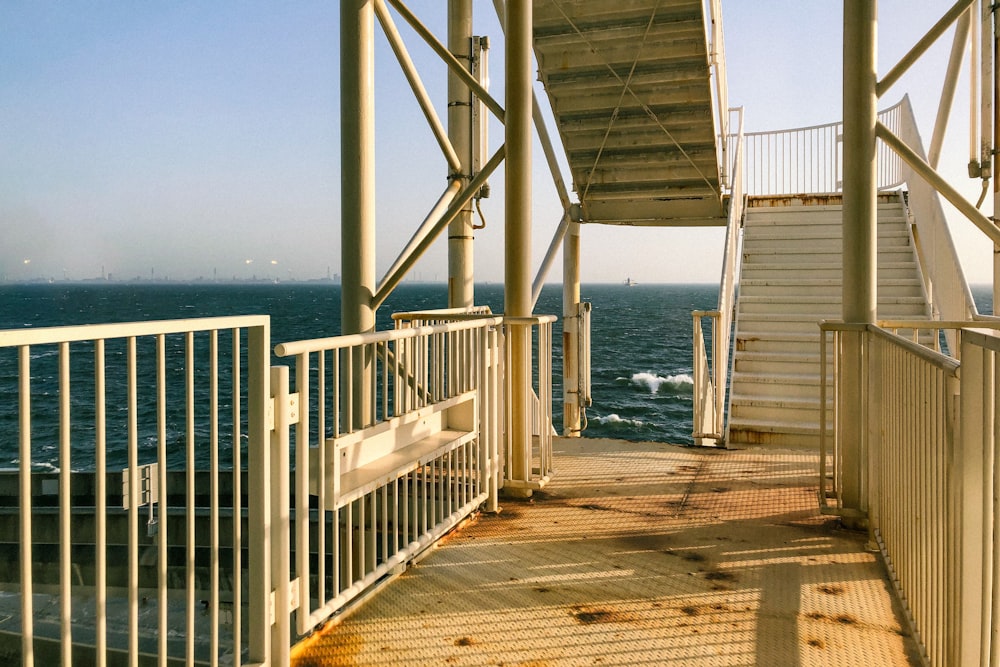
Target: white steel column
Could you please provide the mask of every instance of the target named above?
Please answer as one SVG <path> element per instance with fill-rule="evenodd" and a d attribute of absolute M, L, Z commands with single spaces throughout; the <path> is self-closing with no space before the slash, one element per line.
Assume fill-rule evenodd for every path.
<path fill-rule="evenodd" d="M 469 307 L 474 305 L 474 254 L 472 220 L 472 200 L 468 201 L 455 219 L 448 226 L 448 307 Z M 449 179 L 458 180 L 463 188 L 467 186 L 471 177 L 472 163 L 471 149 L 472 143 L 472 99 L 470 90 L 457 74 L 449 70 L 448 79 L 448 135 L 461 163 L 460 173 L 449 173 Z M 448 49 L 467 69 L 472 70 L 472 0 L 448 0 Z"/>
<path fill-rule="evenodd" d="M 342 284 L 341 288 L 342 334 L 372 332 L 375 327 L 375 312 L 371 304 L 376 285 L 375 268 L 374 36 L 374 0 L 342 0 L 341 5 L 341 132 L 342 154 L 341 232 Z M 354 426 L 365 426 L 370 392 L 367 385 L 370 360 L 358 355 L 354 365 L 352 389 L 355 393 L 354 405 Z"/>
<path fill-rule="evenodd" d="M 532 0 L 508 0 L 506 7 L 506 34 L 505 69 L 506 83 L 505 142 L 506 148 L 505 181 L 505 314 L 512 317 L 528 317 L 532 311 L 530 266 L 531 250 L 531 228 L 532 54 Z M 509 328 L 508 344 L 511 350 L 511 400 L 510 411 L 512 460 L 508 462 L 514 479 L 528 480 L 530 476 L 532 435 L 531 414 L 531 327 L 518 324 Z M 512 493 L 529 496 L 529 489 L 510 489 Z"/>
<path fill-rule="evenodd" d="M 876 86 L 877 2 L 873 0 L 844 0 L 843 89 L 844 118 L 843 201 L 843 320 L 849 323 L 871 324 L 876 318 L 877 233 L 876 220 Z M 851 331 L 844 334 L 841 391 L 843 398 L 840 422 L 843 479 L 842 486 L 844 508 L 865 511 L 863 481 L 865 477 L 867 378 L 865 371 L 865 331 Z"/>
<path fill-rule="evenodd" d="M 580 318 L 580 222 L 569 221 L 563 243 L 563 435 L 569 437 L 579 437 L 581 432 L 581 401 L 579 381 L 580 365 L 579 353 Z"/>

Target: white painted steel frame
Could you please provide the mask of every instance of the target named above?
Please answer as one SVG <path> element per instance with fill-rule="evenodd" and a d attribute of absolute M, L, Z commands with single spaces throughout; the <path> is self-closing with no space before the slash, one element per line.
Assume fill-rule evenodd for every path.
<path fill-rule="evenodd" d="M 925 651 L 927 665 L 996 665 L 1000 658 L 997 628 L 1000 617 L 1000 488 L 1000 420 L 998 351 L 1000 322 L 992 317 L 973 322 L 882 321 L 878 326 L 822 323 L 821 349 L 824 354 L 830 335 L 835 349 L 833 385 L 835 411 L 841 403 L 840 336 L 848 330 L 863 336 L 866 371 L 865 401 L 868 405 L 866 430 L 871 435 L 864 468 L 862 504 L 857 509 L 842 506 L 842 436 L 835 427 L 831 444 L 826 442 L 825 368 L 821 373 L 821 455 L 820 502 L 826 512 L 844 515 L 867 515 L 872 536 L 878 544 L 917 637 Z M 956 330 L 961 341 L 953 359 L 891 331 L 908 330 L 914 338 L 921 327 L 937 331 L 949 328 Z"/>
<path fill-rule="evenodd" d="M 741 255 L 741 235 L 746 199 L 744 194 L 743 139 L 743 111 L 742 107 L 729 110 L 738 113 L 738 129 L 733 142 L 732 184 L 717 309 L 713 311 L 693 311 L 693 423 L 692 436 L 697 444 L 717 444 L 724 442 L 726 434 L 725 414 L 728 379 L 731 375 L 730 342 L 734 315 L 738 268 Z M 713 349 L 711 365 L 708 360 L 702 320 L 706 317 L 710 318 Z"/>
<path fill-rule="evenodd" d="M 835 193 L 842 191 L 843 122 L 837 122 L 783 130 L 745 133 L 742 164 L 745 175 L 744 193 L 748 195 L 782 195 Z M 885 190 L 897 187 L 904 182 L 901 161 L 889 147 L 880 142 L 876 146 L 878 166 L 877 189 Z M 897 132 L 901 102 L 879 112 L 878 116 L 882 123 Z M 729 143 L 731 153 L 736 135 L 731 135 Z"/>
<path fill-rule="evenodd" d="M 171 357 L 182 354 L 183 382 L 174 388 L 184 394 L 186 502 L 177 519 L 187 523 L 184 567 L 185 661 L 195 661 L 195 621 L 204 611 L 195 602 L 195 548 L 209 550 L 207 605 L 208 621 L 200 624 L 208 636 L 208 664 L 219 665 L 220 643 L 220 468 L 220 372 L 218 330 L 231 330 L 231 382 L 233 496 L 227 511 L 233 517 L 232 564 L 232 643 L 224 647 L 234 664 L 245 664 L 241 632 L 242 568 L 251 569 L 250 619 L 267 624 L 266 599 L 269 577 L 258 569 L 261 564 L 253 543 L 267 543 L 270 522 L 262 517 L 267 494 L 251 494 L 250 560 L 242 558 L 243 538 L 239 522 L 244 510 L 239 479 L 242 466 L 239 450 L 246 423 L 250 430 L 251 465 L 258 456 L 257 448 L 264 425 L 267 382 L 262 376 L 268 359 L 269 318 L 262 316 L 235 317 L 0 331 L 0 348 L 16 349 L 20 408 L 18 481 L 20 488 L 21 664 L 34 665 L 35 655 L 32 514 L 32 471 L 34 442 L 31 419 L 32 397 L 48 390 L 58 396 L 58 488 L 59 579 L 58 592 L 61 664 L 70 665 L 82 660 L 105 666 L 109 660 L 107 455 L 109 419 L 107 381 L 109 366 L 125 377 L 124 433 L 128 464 L 126 468 L 128 529 L 127 584 L 127 664 L 139 665 L 139 610 L 141 593 L 139 575 L 139 510 L 147 503 L 158 537 L 168 536 L 167 485 L 167 388 L 171 378 L 167 362 L 167 339 L 175 341 Z M 82 583 L 71 559 L 74 532 L 71 481 L 74 468 L 87 467 L 90 462 L 73 453 L 74 435 L 73 405 L 93 404 L 94 539 L 93 599 L 95 622 L 93 645 L 86 650 L 79 643 L 74 653 L 73 611 L 74 589 Z M 167 539 L 156 539 L 155 590 L 145 595 L 156 596 L 156 663 L 167 665 L 168 636 L 178 629 L 168 624 L 167 599 L 174 597 L 168 577 Z M 198 510 L 194 504 L 194 450 L 209 450 L 209 535 L 199 540 L 193 529 Z M 154 447 L 142 446 L 146 458 L 153 456 L 156 496 L 141 493 L 139 431 L 156 433 Z M 73 351 L 90 346 L 93 350 L 93 385 L 79 389 L 71 377 Z M 57 358 L 56 386 L 46 386 L 47 377 L 32 377 L 32 351 L 54 347 Z M 207 376 L 208 405 L 198 409 L 209 421 L 209 436 L 195 435 L 196 369 Z M 139 367 L 152 370 L 155 411 L 140 421 L 138 396 L 148 386 L 140 380 Z M 249 663 L 268 664 L 267 646 L 251 640 Z M 195 364 L 195 347 L 207 353 L 207 363 Z M 247 361 L 242 362 L 242 338 L 247 339 Z M 108 343 L 115 345 L 114 357 L 108 357 Z M 250 393 L 246 404 L 240 396 L 243 391 Z M 251 638 L 262 630 L 251 627 Z"/>
<path fill-rule="evenodd" d="M 395 573 L 482 504 L 495 511 L 499 462 L 498 432 L 502 343 L 502 318 L 473 313 L 466 321 L 442 321 L 369 334 L 284 343 L 276 347 L 277 356 L 295 357 L 295 388 L 290 394 L 283 376 L 274 391 L 280 400 L 298 400 L 293 441 L 284 428 L 275 431 L 284 441 L 277 450 L 287 453 L 291 444 L 295 463 L 293 479 L 295 552 L 296 633 L 305 634 L 388 575 Z M 329 450 L 346 436 L 380 432 L 380 425 L 390 426 L 409 415 L 428 415 L 438 405 L 449 405 L 471 390 L 476 396 L 476 428 L 466 436 L 402 464 L 395 464 L 374 480 L 354 490 L 343 488 L 338 454 Z M 353 357 L 371 356 L 375 370 L 369 413 L 356 423 L 351 390 Z M 324 462 L 333 454 L 332 478 Z"/>

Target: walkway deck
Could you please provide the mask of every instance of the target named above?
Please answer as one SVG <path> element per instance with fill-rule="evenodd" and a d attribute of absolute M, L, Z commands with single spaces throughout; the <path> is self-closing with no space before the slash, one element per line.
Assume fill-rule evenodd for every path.
<path fill-rule="evenodd" d="M 690 449 L 661 444 L 585 439 L 556 441 L 557 476 L 532 502 L 506 500 L 500 515 L 481 515 L 433 549 L 429 555 L 341 622 L 335 622 L 297 648 L 292 664 L 302 667 L 341 665 L 662 665 L 917 665 L 915 644 L 904 629 L 878 558 L 864 549 L 864 536 L 838 529 L 836 521 L 816 513 L 817 455 L 796 451 Z"/>

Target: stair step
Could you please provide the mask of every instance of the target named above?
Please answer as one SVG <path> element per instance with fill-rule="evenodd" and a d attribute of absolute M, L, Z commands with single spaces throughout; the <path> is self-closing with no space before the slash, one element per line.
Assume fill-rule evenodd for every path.
<path fill-rule="evenodd" d="M 748 419 L 739 421 L 731 420 L 730 425 L 730 432 L 743 430 L 747 430 L 751 428 L 756 431 L 768 433 L 777 433 L 811 435 L 818 435 L 820 431 L 818 422 L 798 422 L 794 421 L 778 422 L 769 420 L 753 419 Z"/>
<path fill-rule="evenodd" d="M 748 395 L 739 394 L 731 396 L 731 405 L 734 409 L 738 407 L 749 406 L 758 406 L 780 408 L 790 408 L 814 410 L 818 412 L 820 405 L 819 398 L 803 397 L 763 397 L 756 395 Z M 832 396 L 827 399 L 828 407 L 832 407 L 833 401 Z"/>

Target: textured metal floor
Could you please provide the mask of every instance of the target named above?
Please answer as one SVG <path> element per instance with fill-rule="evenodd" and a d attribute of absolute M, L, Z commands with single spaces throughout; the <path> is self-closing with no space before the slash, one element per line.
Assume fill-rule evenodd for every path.
<path fill-rule="evenodd" d="M 700 665 L 917 665 L 915 643 L 905 632 L 877 557 L 864 550 L 863 536 L 838 529 L 835 520 L 816 514 L 817 456 L 801 452 L 695 450 L 660 444 L 585 439 L 556 441 L 556 474 L 550 486 L 531 501 L 505 501 L 500 515 L 483 515 L 446 539 L 432 553 L 342 621 L 333 623 L 295 648 L 293 664 L 302 667 L 337 665 Z"/>

